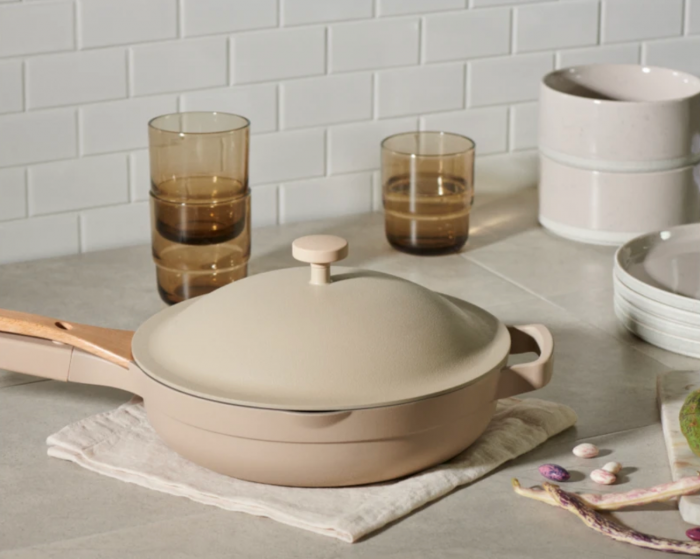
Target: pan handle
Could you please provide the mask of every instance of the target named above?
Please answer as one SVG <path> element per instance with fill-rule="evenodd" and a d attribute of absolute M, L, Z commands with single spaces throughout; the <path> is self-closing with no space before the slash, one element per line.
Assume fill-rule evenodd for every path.
<path fill-rule="evenodd" d="M 550 332 L 544 325 L 536 324 L 507 327 L 511 336 L 511 349 L 510 354 L 516 354 L 534 352 L 538 354 L 538 358 L 533 361 L 506 367 L 501 370 L 497 391 L 496 399 L 509 397 L 541 388 L 549 383 L 552 375 L 554 342 Z"/>
<path fill-rule="evenodd" d="M 0 309 L 0 332 L 59 342 L 102 358 L 127 370 L 132 359 L 131 344 L 134 332 L 130 331 L 104 328 L 57 320 L 52 318 L 15 311 Z"/>

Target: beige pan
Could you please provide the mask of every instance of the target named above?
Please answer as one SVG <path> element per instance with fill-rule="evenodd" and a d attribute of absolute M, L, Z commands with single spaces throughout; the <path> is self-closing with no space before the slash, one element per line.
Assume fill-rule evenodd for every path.
<path fill-rule="evenodd" d="M 379 390 L 386 404 L 377 400 L 369 383 L 354 390 L 355 400 L 346 400 L 342 407 L 319 408 L 324 395 L 313 385 L 316 364 L 333 377 L 339 369 L 323 355 L 316 361 L 308 356 L 324 352 L 317 348 L 333 344 L 333 332 L 324 340 L 297 349 L 299 355 L 276 355 L 288 365 L 275 371 L 258 386 L 249 381 L 239 397 L 235 392 L 238 375 L 235 340 L 222 349 L 219 357 L 230 356 L 230 370 L 219 386 L 209 377 L 211 369 L 201 369 L 203 381 L 186 378 L 187 362 L 169 376 L 163 362 L 161 335 L 174 341 L 191 326 L 202 326 L 188 310 L 207 309 L 208 320 L 216 322 L 227 314 L 224 300 L 236 291 L 247 295 L 277 275 L 285 286 L 290 270 L 252 276 L 209 295 L 168 308 L 150 319 L 135 333 L 63 322 L 12 311 L 0 312 L 0 367 L 57 380 L 111 386 L 142 395 L 151 425 L 171 448 L 192 461 L 220 473 L 252 481 L 282 485 L 321 487 L 364 484 L 396 478 L 437 464 L 463 451 L 483 432 L 492 417 L 497 399 L 539 388 L 548 382 L 552 373 L 552 337 L 543 325 L 504 327 L 494 316 L 468 303 L 436 294 L 409 282 L 381 274 L 354 270 L 331 276 L 328 265 L 348 252 L 344 250 L 294 255 L 312 263 L 312 282 L 304 281 L 299 290 L 310 289 L 311 298 L 326 298 L 321 306 L 308 309 L 311 320 L 323 322 L 326 310 L 336 317 L 348 292 L 361 296 L 365 286 L 378 295 L 375 321 L 381 324 L 390 309 L 382 308 L 384 282 L 393 284 L 392 293 L 413 298 L 392 310 L 400 315 L 420 311 L 419 319 L 427 321 L 425 336 L 432 330 L 444 334 L 444 326 L 457 327 L 458 315 L 463 315 L 471 328 L 477 325 L 481 331 L 464 336 L 463 345 L 476 347 L 478 359 L 468 358 L 472 368 L 459 378 L 454 369 L 461 348 L 455 348 L 447 360 L 434 366 L 432 384 L 409 374 L 400 385 L 401 366 L 392 371 L 373 370 L 352 380 L 355 385 L 373 381 L 380 388 L 387 375 L 395 386 Z M 361 348 L 351 348 L 366 355 L 386 352 L 401 364 L 391 335 L 381 340 L 367 339 Z M 511 367 L 504 366 L 510 353 L 538 352 L 536 361 Z M 215 351 L 201 340 L 191 340 L 190 354 Z M 410 360 L 432 350 L 428 347 L 415 349 L 409 344 L 403 349 Z M 274 337 L 257 341 L 268 347 L 269 354 L 278 354 L 284 344 L 276 348 Z M 305 336 L 304 317 L 296 317 L 297 333 L 288 336 Z M 265 315 L 269 299 L 249 303 Z M 360 317 L 361 327 L 372 335 L 369 317 Z M 265 383 L 270 383 L 269 406 L 263 406 Z M 328 401 L 339 404 L 346 396 L 328 393 Z M 321 290 L 344 285 L 338 297 Z M 283 324 L 290 307 L 286 307 L 277 319 Z M 243 340 L 244 346 L 255 345 L 254 340 Z M 435 317 L 431 315 L 429 302 L 434 303 Z M 425 300 L 415 308 L 414 298 Z M 341 319 L 344 328 L 352 317 Z M 334 283 L 333 277 L 347 276 Z M 189 381 L 192 391 L 182 386 Z"/>

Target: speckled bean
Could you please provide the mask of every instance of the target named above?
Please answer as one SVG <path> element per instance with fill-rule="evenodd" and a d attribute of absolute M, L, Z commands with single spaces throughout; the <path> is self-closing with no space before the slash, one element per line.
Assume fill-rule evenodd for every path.
<path fill-rule="evenodd" d="M 593 458 L 598 456 L 599 452 L 598 448 L 594 445 L 589 443 L 583 443 L 576 446 L 573 450 L 573 454 L 578 457 L 585 458 Z"/>
<path fill-rule="evenodd" d="M 612 461 L 607 463 L 601 468 L 604 470 L 609 472 L 613 474 L 618 474 L 622 468 L 622 465 L 618 462 Z"/>
<path fill-rule="evenodd" d="M 590 476 L 591 480 L 598 484 L 605 485 L 610 485 L 616 482 L 616 476 L 612 473 L 603 469 L 596 469 L 591 472 Z"/>
<path fill-rule="evenodd" d="M 686 532 L 686 536 L 690 539 L 696 541 L 700 541 L 700 527 L 697 527 L 689 529 Z"/>
<path fill-rule="evenodd" d="M 554 464 L 543 464 L 538 469 L 541 475 L 547 479 L 554 481 L 567 481 L 570 477 L 569 472 L 564 468 L 558 465 Z"/>

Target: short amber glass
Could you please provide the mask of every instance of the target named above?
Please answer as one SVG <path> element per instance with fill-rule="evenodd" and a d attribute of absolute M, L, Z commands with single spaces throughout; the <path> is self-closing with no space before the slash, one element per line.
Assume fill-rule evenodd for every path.
<path fill-rule="evenodd" d="M 232 114 L 212 112 L 189 112 L 159 116 L 149 122 L 149 143 L 151 186 L 150 192 L 153 257 L 156 265 L 158 291 L 164 302 L 171 304 L 208 293 L 224 285 L 246 276 L 250 250 L 250 198 L 248 184 L 249 123 L 246 118 Z"/>
<path fill-rule="evenodd" d="M 470 210 L 473 202 L 473 188 L 475 143 L 465 136 L 442 132 L 421 131 L 397 134 L 384 139 L 381 145 L 383 198 L 387 241 L 395 248 L 405 252 L 422 255 L 442 254 L 457 251 L 462 248 L 468 239 Z"/>

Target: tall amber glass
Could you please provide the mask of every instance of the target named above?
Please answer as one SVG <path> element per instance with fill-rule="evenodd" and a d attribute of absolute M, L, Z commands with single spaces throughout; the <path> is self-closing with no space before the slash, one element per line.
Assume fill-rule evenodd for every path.
<path fill-rule="evenodd" d="M 474 163 L 475 143 L 465 136 L 442 132 L 420 131 L 403 133 L 388 137 L 382 143 L 382 177 L 386 235 L 390 244 L 398 250 L 419 255 L 442 254 L 457 251 L 463 247 L 469 236 L 469 216 L 473 200 Z"/>
<path fill-rule="evenodd" d="M 211 112 L 189 112 L 164 115 L 149 121 L 149 137 L 151 182 L 152 244 L 159 294 L 166 303 L 171 304 L 213 291 L 219 287 L 246 276 L 250 250 L 250 201 L 248 181 L 249 122 L 246 118 L 232 114 Z"/>

